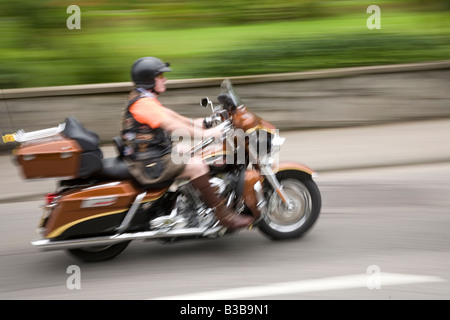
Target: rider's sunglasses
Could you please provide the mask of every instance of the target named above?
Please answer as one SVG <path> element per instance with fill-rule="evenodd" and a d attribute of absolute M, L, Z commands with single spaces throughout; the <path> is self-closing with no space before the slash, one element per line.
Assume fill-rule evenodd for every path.
<path fill-rule="evenodd" d="M 156 78 L 161 79 L 165 78 L 164 74 L 162 73 L 158 75 L 157 74 Z"/>

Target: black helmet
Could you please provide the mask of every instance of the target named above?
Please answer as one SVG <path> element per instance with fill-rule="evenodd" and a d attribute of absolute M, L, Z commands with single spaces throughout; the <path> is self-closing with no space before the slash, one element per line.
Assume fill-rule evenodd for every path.
<path fill-rule="evenodd" d="M 145 89 L 152 89 L 155 85 L 155 77 L 164 72 L 169 72 L 173 70 L 168 66 L 171 64 L 162 62 L 160 59 L 153 57 L 144 57 L 135 61 L 132 67 L 131 74 L 132 79 L 136 86 L 141 87 Z"/>

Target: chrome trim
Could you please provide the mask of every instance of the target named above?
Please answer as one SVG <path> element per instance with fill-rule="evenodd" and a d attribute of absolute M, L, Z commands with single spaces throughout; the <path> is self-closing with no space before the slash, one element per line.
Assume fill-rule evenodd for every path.
<path fill-rule="evenodd" d="M 228 197 L 226 205 L 228 207 L 230 207 L 233 202 L 235 198 L 235 193 L 233 189 Z"/>
<path fill-rule="evenodd" d="M 265 166 L 261 166 L 261 172 L 265 177 L 271 185 L 277 194 L 281 199 L 286 206 L 289 206 L 290 202 L 289 198 L 285 191 L 284 192 L 283 187 L 279 182 L 271 167 L 266 165 Z"/>
<path fill-rule="evenodd" d="M 29 132 L 26 132 L 22 129 L 13 134 L 15 141 L 20 142 L 20 143 L 38 139 L 50 137 L 58 134 L 64 131 L 66 123 L 62 123 L 57 126 L 59 127 L 54 127 L 46 129 Z"/>
<path fill-rule="evenodd" d="M 210 137 L 206 139 L 201 141 L 194 146 L 189 151 L 191 154 L 192 155 L 196 154 L 198 151 L 202 150 L 207 146 L 212 143 L 215 139 L 212 137 Z"/>
<path fill-rule="evenodd" d="M 117 182 L 112 182 L 104 184 L 97 185 L 82 189 L 82 191 L 86 191 L 95 189 L 105 187 L 115 186 L 121 184 L 119 183 L 123 183 L 120 181 L 115 181 Z"/>
<path fill-rule="evenodd" d="M 92 208 L 109 206 L 117 202 L 119 197 L 119 195 L 115 194 L 113 195 L 101 196 L 91 197 L 84 199 L 83 199 L 80 207 L 83 208 Z"/>
<path fill-rule="evenodd" d="M 35 159 L 36 157 L 36 155 L 34 154 L 24 154 L 22 157 L 23 160 L 26 161 L 30 161 Z"/>
<path fill-rule="evenodd" d="M 60 154 L 60 158 L 64 159 L 72 157 L 74 154 L 73 152 L 63 152 Z"/>
<path fill-rule="evenodd" d="M 94 237 L 81 239 L 69 240 L 53 241 L 49 239 L 40 239 L 32 241 L 31 244 L 38 249 L 42 251 L 62 250 L 87 247 L 92 246 L 112 245 L 113 244 L 125 241 L 138 240 L 145 240 L 167 238 L 190 236 L 208 237 L 221 236 L 225 229 L 221 226 L 210 228 L 206 227 L 202 228 L 191 228 L 173 229 L 169 231 L 150 231 L 118 234 L 110 236 Z"/>
<path fill-rule="evenodd" d="M 267 203 L 265 198 L 264 195 L 263 188 L 260 181 L 258 181 L 254 184 L 254 188 L 253 186 L 258 201 L 256 207 L 257 205 L 257 209 L 261 211 L 262 209 L 266 207 Z"/>
<path fill-rule="evenodd" d="M 150 221 L 150 225 L 151 229 L 159 229 L 163 228 L 166 230 L 168 230 L 175 227 L 179 228 L 180 224 L 183 227 L 187 225 L 187 219 L 181 216 L 178 216 L 178 209 L 174 208 L 171 213 L 170 215 L 169 215 L 158 217 Z"/>
<path fill-rule="evenodd" d="M 131 221 L 138 209 L 142 200 L 146 195 L 148 193 L 144 192 L 137 196 L 135 200 L 124 219 L 121 224 L 117 229 L 117 233 L 119 234 L 124 232 L 128 227 Z"/>

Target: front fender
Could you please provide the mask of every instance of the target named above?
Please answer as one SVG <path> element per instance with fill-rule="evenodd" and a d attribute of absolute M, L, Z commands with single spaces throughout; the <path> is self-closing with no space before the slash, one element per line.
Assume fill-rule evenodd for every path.
<path fill-rule="evenodd" d="M 293 171 L 299 171 L 304 173 L 308 175 L 312 178 L 313 178 L 317 177 L 317 173 L 312 169 L 302 164 L 293 162 L 280 162 L 276 168 L 274 168 L 274 173 L 277 175 L 282 172 Z"/>

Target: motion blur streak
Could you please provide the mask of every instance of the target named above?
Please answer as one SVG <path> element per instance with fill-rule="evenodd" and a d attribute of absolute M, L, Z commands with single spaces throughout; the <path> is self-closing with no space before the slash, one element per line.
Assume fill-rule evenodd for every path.
<path fill-rule="evenodd" d="M 0 17 L 2 64 L 0 68 L 0 87 L 11 88 L 129 81 L 128 68 L 136 58 L 149 55 L 163 57 L 174 66 L 173 78 L 223 77 L 341 67 L 414 62 L 447 59 L 450 52 L 450 23 L 448 16 L 450 0 L 399 0 L 370 2 L 362 1 L 264 0 L 252 2 L 242 0 L 224 1 L 195 0 L 143 1 L 47 1 L 17 0 L 0 3 Z M 381 29 L 368 30 L 367 21 L 372 15 L 366 11 L 372 3 L 380 8 Z M 79 17 L 74 17 L 78 11 L 72 11 L 75 4 L 79 9 Z"/>

